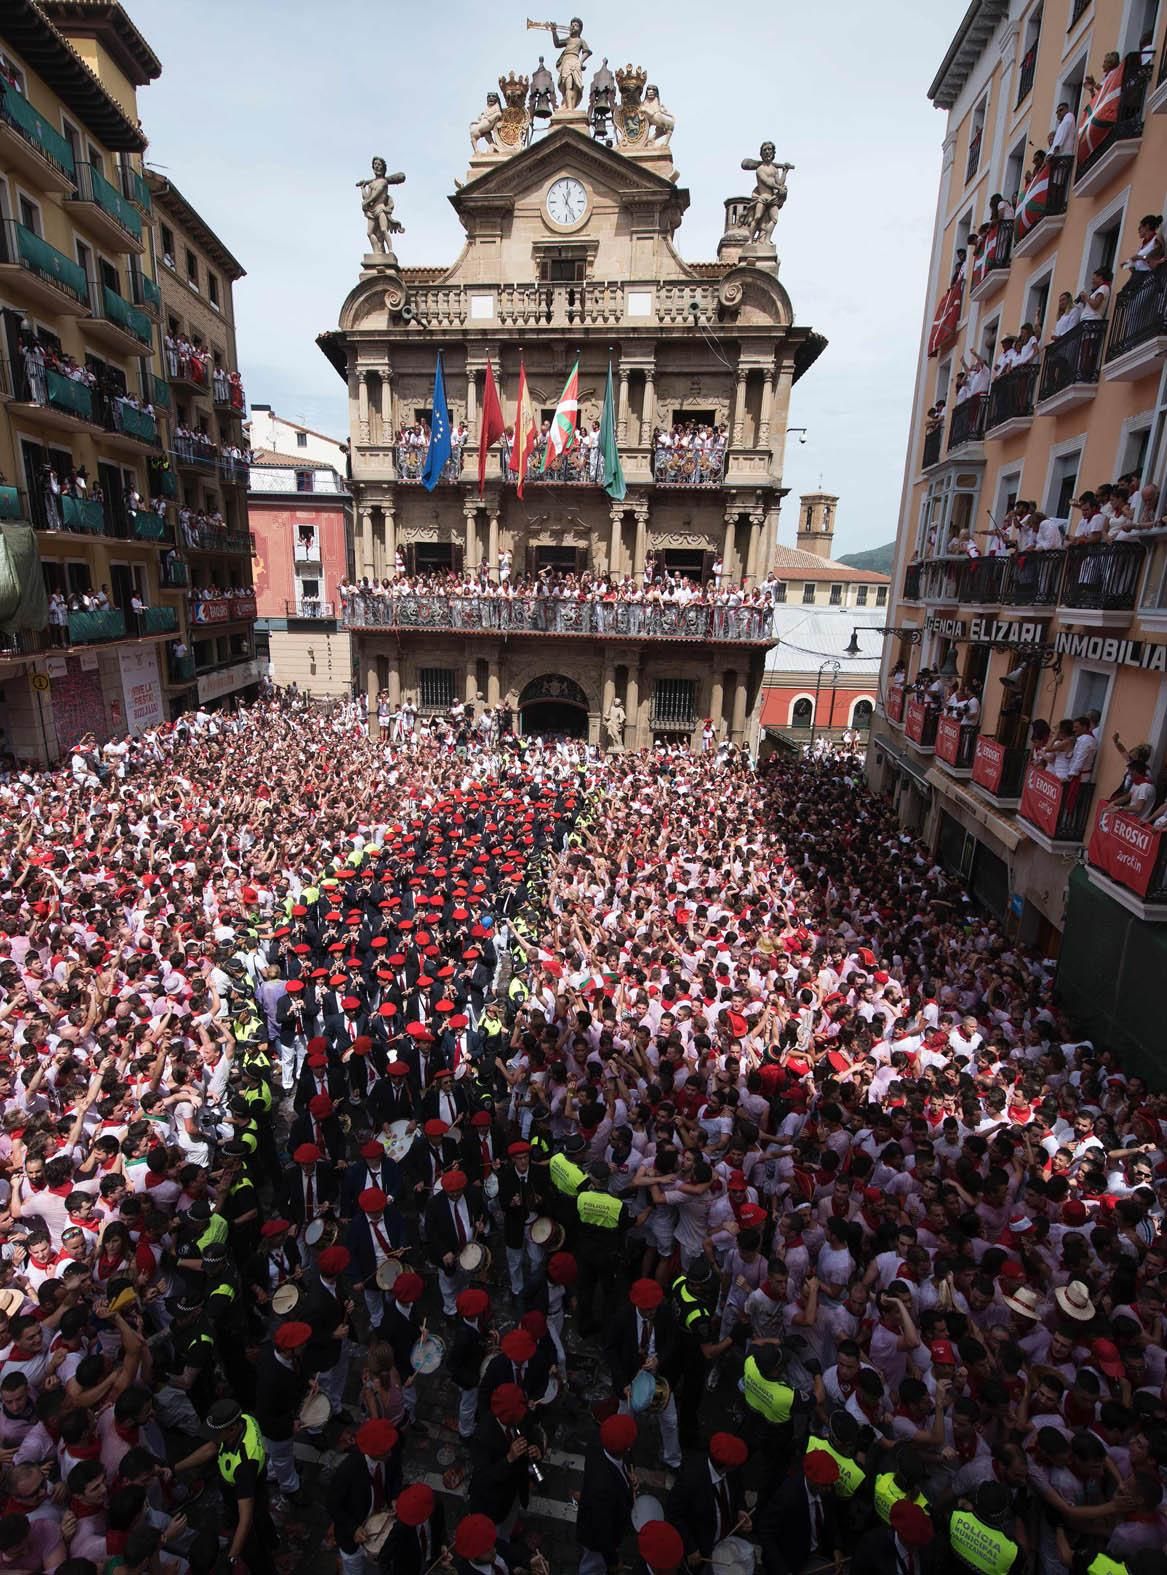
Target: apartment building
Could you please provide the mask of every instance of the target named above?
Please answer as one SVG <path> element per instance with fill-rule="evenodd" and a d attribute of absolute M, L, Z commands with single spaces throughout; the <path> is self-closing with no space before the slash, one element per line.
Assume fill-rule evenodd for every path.
<path fill-rule="evenodd" d="M 156 724 L 196 697 L 197 689 L 173 683 L 173 653 L 188 656 L 186 593 L 191 582 L 190 543 L 180 535 L 181 490 L 174 464 L 174 410 L 163 348 L 165 286 L 159 261 L 157 185 L 143 163 L 146 143 L 136 94 L 160 75 L 161 64 L 122 6 L 102 0 L 8 0 L 0 10 L 0 513 L 9 583 L 20 588 L 0 609 L 0 718 L 4 749 L 23 761 L 56 761 L 87 731 L 103 739 Z M 236 370 L 233 335 L 224 369 Z"/>
<path fill-rule="evenodd" d="M 1167 960 L 1167 850 L 1161 830 L 1108 806 L 1127 769 L 1122 745 L 1150 744 L 1152 777 L 1162 786 L 1167 726 L 1167 531 L 1157 527 L 1167 455 L 1167 274 L 1141 220 L 1162 214 L 1167 186 L 1167 9 L 1153 0 L 973 0 L 928 91 L 947 119 L 894 573 L 894 591 L 869 768 L 873 783 L 895 796 L 904 823 L 925 830 L 946 864 L 966 876 L 978 898 L 1013 921 L 1020 939 L 1059 953 L 1062 996 L 1110 1042 L 1145 1051 L 1158 1039 L 1140 981 Z M 1092 737 L 1071 776 L 1033 758 L 1032 745 L 1074 717 Z M 1101 535 L 1082 526 L 1098 506 L 1087 496 L 1114 483 L 1131 496 L 1131 528 L 1105 515 Z M 1040 524 L 1039 551 L 1027 535 L 1013 532 L 1018 519 Z"/>

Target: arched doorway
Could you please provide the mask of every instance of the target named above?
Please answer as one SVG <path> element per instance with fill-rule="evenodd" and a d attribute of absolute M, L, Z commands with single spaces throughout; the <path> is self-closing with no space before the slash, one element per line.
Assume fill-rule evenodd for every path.
<path fill-rule="evenodd" d="M 550 674 L 534 680 L 524 688 L 519 698 L 521 730 L 524 735 L 586 739 L 588 735 L 588 703 L 586 694 L 579 684 L 564 675 Z"/>

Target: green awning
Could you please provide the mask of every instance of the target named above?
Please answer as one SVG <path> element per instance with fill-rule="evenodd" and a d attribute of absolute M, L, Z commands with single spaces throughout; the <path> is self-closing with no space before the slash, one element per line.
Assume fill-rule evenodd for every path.
<path fill-rule="evenodd" d="M 0 523 L 0 629 L 5 633 L 15 633 L 24 630 L 42 630 L 48 625 L 48 603 L 36 534 L 30 523 Z"/>

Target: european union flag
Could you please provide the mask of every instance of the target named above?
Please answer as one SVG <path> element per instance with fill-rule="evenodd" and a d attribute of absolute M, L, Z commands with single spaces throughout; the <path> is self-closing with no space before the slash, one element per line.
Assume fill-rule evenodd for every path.
<path fill-rule="evenodd" d="M 433 391 L 430 437 L 422 481 L 427 490 L 432 491 L 442 477 L 442 473 L 452 454 L 452 442 L 448 410 L 445 397 L 442 354 L 439 350 L 436 361 Z"/>

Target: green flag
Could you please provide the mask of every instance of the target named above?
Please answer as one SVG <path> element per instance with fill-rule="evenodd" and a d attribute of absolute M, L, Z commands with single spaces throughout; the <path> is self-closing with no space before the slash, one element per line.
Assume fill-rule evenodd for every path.
<path fill-rule="evenodd" d="M 622 501 L 626 494 L 626 487 L 617 444 L 617 426 L 611 363 L 609 363 L 605 395 L 601 418 L 599 438 L 599 454 L 602 467 L 602 482 L 604 489 L 612 499 Z"/>

